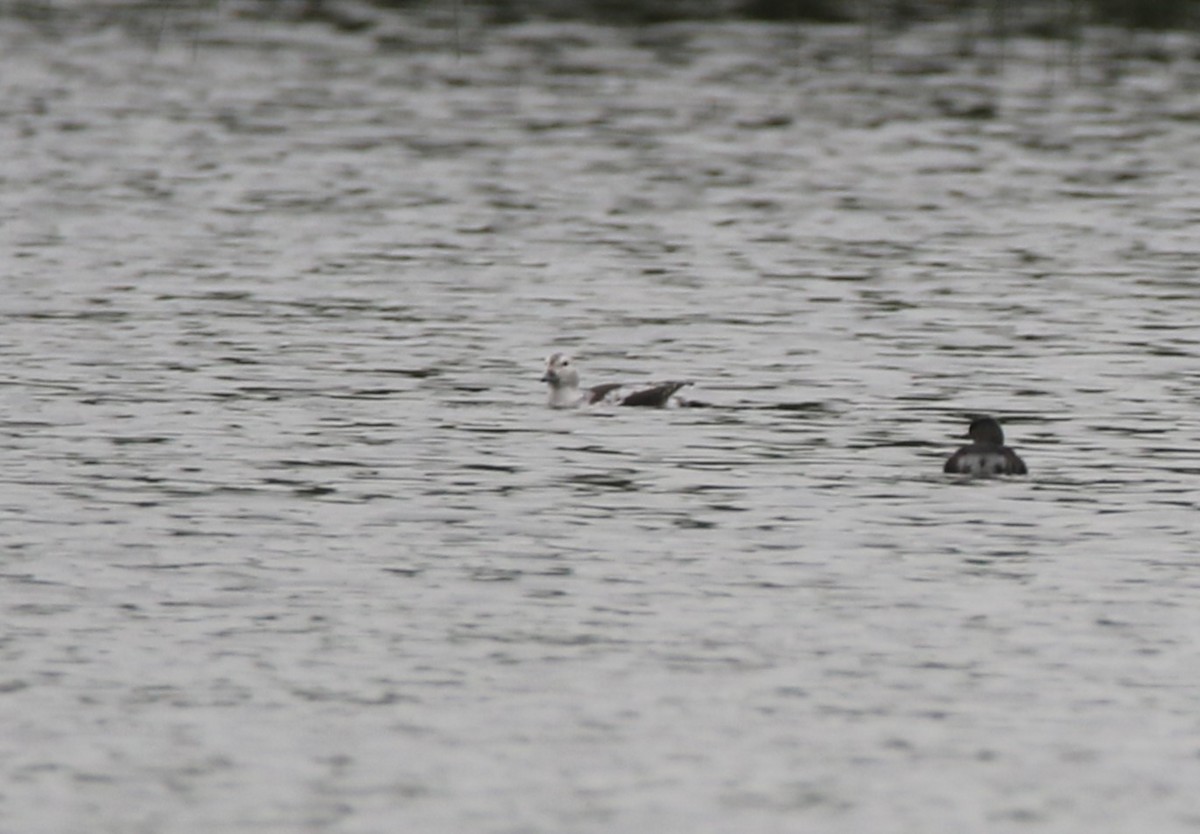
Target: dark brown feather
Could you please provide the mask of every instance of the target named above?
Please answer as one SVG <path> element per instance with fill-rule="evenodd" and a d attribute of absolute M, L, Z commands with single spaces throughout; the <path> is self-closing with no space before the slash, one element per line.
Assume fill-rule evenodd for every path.
<path fill-rule="evenodd" d="M 665 407 L 671 397 L 680 389 L 692 383 L 685 381 L 671 381 L 654 384 L 637 390 L 618 400 L 614 403 L 621 406 L 648 407 Z M 588 389 L 587 403 L 592 404 L 600 402 L 613 392 L 627 386 L 623 383 L 610 383 L 596 386 Z"/>

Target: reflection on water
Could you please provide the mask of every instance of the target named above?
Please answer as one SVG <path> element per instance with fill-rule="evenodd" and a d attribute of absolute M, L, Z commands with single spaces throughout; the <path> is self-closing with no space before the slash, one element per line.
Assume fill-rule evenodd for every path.
<path fill-rule="evenodd" d="M 534 24 L 489 30 L 463 55 L 406 41 L 208 14 L 182 38 L 169 29 L 152 46 L 123 28 L 63 25 L 50 33 L 4 19 L 3 304 L 5 674 L 0 689 L 7 711 L 5 830 L 352 831 L 903 830 L 1150 825 L 1179 831 L 1200 815 L 1192 681 L 1200 579 L 1193 564 L 1198 454 L 1195 196 L 1194 43 L 1164 38 L 1170 60 L 1137 63 L 1114 84 L 1068 86 L 1046 65 L 1047 43 L 1013 40 L 1003 75 L 979 75 L 968 58 L 913 73 L 906 54 L 949 54 L 939 28 L 911 30 L 878 47 L 876 75 L 863 74 L 851 30 L 737 25 L 628 30 Z M 599 379 L 688 378 L 706 409 L 547 411 L 539 376 L 551 350 L 572 350 Z M 973 413 L 997 414 L 1031 475 L 972 482 L 939 470 Z"/>

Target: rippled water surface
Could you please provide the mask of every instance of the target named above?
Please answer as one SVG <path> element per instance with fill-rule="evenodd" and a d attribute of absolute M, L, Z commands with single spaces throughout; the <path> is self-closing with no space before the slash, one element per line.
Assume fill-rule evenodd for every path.
<path fill-rule="evenodd" d="M 0 21 L 0 253 L 3 426 L 0 830 L 18 832 L 678 832 L 1185 831 L 1200 825 L 1199 289 L 1200 79 L 1196 43 L 1160 35 L 1151 59 L 1083 60 L 1076 78 L 1052 44 L 1010 41 L 1002 72 L 982 72 L 997 50 L 960 56 L 957 30 L 930 28 L 879 40 L 869 74 L 856 30 L 709 24 L 632 29 L 530 24 L 489 30 L 384 16 L 361 32 L 216 12 L 116 24 L 99 15 Z M 573 351 L 587 380 L 689 377 L 706 409 L 549 411 L 538 376 L 549 351 Z M 996 413 L 1032 471 L 1028 478 L 963 481 L 939 472 L 971 413 Z"/>

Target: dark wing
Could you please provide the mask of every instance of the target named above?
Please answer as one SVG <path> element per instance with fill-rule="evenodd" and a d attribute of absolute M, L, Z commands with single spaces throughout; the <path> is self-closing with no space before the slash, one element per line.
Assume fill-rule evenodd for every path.
<path fill-rule="evenodd" d="M 943 469 L 943 473 L 959 473 L 959 460 L 964 451 L 960 449 L 953 454 L 946 462 Z"/>
<path fill-rule="evenodd" d="M 1027 475 L 1027 468 L 1024 462 L 1012 449 L 1005 447 L 1004 451 L 1005 457 L 1009 464 L 1009 473 L 1017 475 Z"/>
<path fill-rule="evenodd" d="M 624 387 L 624 383 L 610 383 L 595 386 L 587 390 L 587 404 L 594 404 L 602 401 L 612 392 L 620 388 Z"/>
<path fill-rule="evenodd" d="M 672 395 L 682 388 L 692 383 L 685 381 L 672 381 L 653 384 L 646 388 L 634 392 L 620 400 L 619 405 L 625 406 L 664 407 Z"/>

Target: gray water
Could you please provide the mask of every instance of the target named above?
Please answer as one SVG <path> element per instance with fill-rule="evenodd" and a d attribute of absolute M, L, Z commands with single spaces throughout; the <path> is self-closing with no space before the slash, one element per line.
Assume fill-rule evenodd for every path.
<path fill-rule="evenodd" d="M 1012 40 L 996 73 L 996 49 L 958 56 L 956 28 L 924 28 L 876 42 L 870 73 L 858 30 L 711 24 L 630 30 L 543 23 L 485 30 L 389 16 L 367 33 L 236 16 L 229 8 L 114 24 L 103 16 L 0 20 L 0 199 L 3 419 L 0 831 L 9 832 L 681 832 L 1186 831 L 1200 827 L 1200 427 L 1199 402 L 1200 66 L 1196 41 L 1161 35 L 1155 59 L 1084 60 L 1075 74 L 1052 43 Z M 688 378 L 707 409 L 548 411 L 538 375 L 552 349 L 575 352 L 586 380 Z M 967 481 L 940 474 L 971 413 L 999 415 L 1030 477 Z"/>

